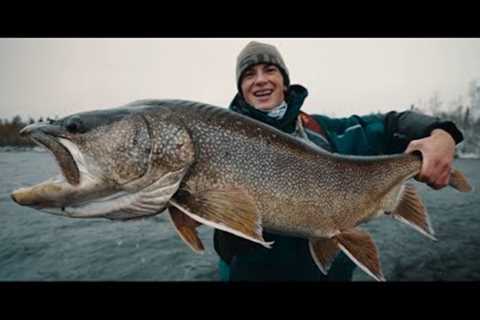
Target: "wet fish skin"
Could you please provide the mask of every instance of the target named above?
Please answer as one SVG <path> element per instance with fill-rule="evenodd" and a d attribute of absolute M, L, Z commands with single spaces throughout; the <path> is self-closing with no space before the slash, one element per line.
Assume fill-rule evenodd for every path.
<path fill-rule="evenodd" d="M 196 146 L 196 159 L 182 183 L 180 189 L 195 194 L 211 189 L 221 190 L 230 186 L 242 186 L 254 197 L 258 210 L 262 215 L 262 225 L 271 231 L 306 237 L 314 235 L 323 236 L 333 235 L 338 230 L 353 226 L 378 210 L 379 200 L 397 184 L 417 173 L 421 166 L 420 158 L 412 155 L 403 155 L 372 157 L 351 157 L 335 155 L 314 147 L 271 127 L 237 114 L 205 105 L 199 105 L 195 111 L 195 105 L 181 105 L 171 104 L 182 121 L 190 125 L 190 133 Z"/>
<path fill-rule="evenodd" d="M 388 214 L 433 238 L 433 232 L 425 208 L 413 189 L 404 183 L 419 172 L 421 167 L 421 157 L 409 154 L 369 157 L 344 156 L 330 153 L 260 122 L 225 109 L 199 103 L 179 100 L 143 100 L 115 109 L 76 114 L 46 126 L 32 126 L 24 129 L 24 134 L 33 136 L 41 134 L 56 138 L 67 149 L 55 148 L 54 153 L 67 181 L 45 184 L 15 191 L 12 196 L 19 204 L 54 209 L 62 208 L 61 214 L 76 218 L 102 217 L 113 219 L 129 219 L 158 214 L 170 205 L 172 222 L 182 238 L 195 251 L 202 251 L 203 247 L 196 232 L 198 225 L 203 224 L 229 232 L 268 247 L 272 246 L 263 239 L 262 230 L 310 239 L 310 249 L 314 260 L 322 271 L 326 273 L 334 256 L 342 249 L 364 270 L 377 280 L 383 280 L 376 248 L 370 236 L 356 227 L 374 218 Z M 467 180 L 459 172 L 453 172 L 453 186 L 462 191 L 470 190 Z M 79 173 L 79 184 L 67 177 L 76 166 Z"/>

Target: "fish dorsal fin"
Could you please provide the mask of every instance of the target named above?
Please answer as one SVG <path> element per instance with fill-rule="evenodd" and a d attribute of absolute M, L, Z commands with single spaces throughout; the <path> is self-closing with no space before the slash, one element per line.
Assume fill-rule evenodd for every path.
<path fill-rule="evenodd" d="M 402 222 L 413 228 L 429 238 L 433 240 L 436 240 L 433 229 L 430 223 L 427 211 L 425 207 L 417 194 L 415 187 L 411 184 L 406 184 L 402 192 L 400 200 L 397 206 L 392 213 L 393 218 Z"/>
<path fill-rule="evenodd" d="M 449 185 L 461 192 L 468 192 L 472 190 L 472 188 L 469 183 L 467 179 L 463 174 L 463 173 L 455 169 L 452 169 L 449 180 Z"/>
<path fill-rule="evenodd" d="M 378 281 L 385 281 L 380 264 L 378 250 L 371 237 L 367 232 L 359 229 L 348 229 L 333 237 L 338 241 L 338 245 L 343 252 L 364 271 Z"/>
<path fill-rule="evenodd" d="M 336 239 L 318 238 L 313 238 L 309 240 L 309 246 L 310 252 L 314 261 L 319 268 L 326 276 L 334 260 L 340 249 L 337 243 Z"/>
<path fill-rule="evenodd" d="M 202 224 L 194 220 L 175 207 L 169 206 L 169 213 L 170 219 L 180 237 L 194 252 L 198 253 L 203 254 L 204 250 L 204 246 L 198 235 L 196 228 Z"/>
<path fill-rule="evenodd" d="M 188 192 L 179 192 L 174 198 L 170 200 L 170 204 L 178 209 L 193 219 L 201 223 L 233 234 L 260 244 L 270 249 L 272 242 L 267 242 L 263 239 L 262 232 L 261 216 L 258 212 L 256 206 L 252 197 L 242 190 L 238 188 L 227 188 L 220 190 L 207 190 L 194 195 Z"/>

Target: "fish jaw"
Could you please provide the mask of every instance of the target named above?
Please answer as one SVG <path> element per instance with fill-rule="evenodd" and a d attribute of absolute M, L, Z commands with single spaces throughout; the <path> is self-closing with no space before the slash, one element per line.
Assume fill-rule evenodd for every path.
<path fill-rule="evenodd" d="M 47 150 L 55 159 L 63 175 L 68 182 L 73 185 L 78 185 L 80 182 L 80 172 L 71 150 L 64 145 L 61 141 L 68 142 L 68 140 L 61 138 L 62 134 L 62 130 L 57 126 L 49 124 L 40 123 L 36 123 L 23 128 L 20 132 L 20 136 L 28 136 L 31 140 L 42 148 Z"/>
<path fill-rule="evenodd" d="M 167 111 L 157 109 L 156 112 L 142 112 L 141 108 L 122 108 L 96 112 L 79 113 L 60 120 L 28 126 L 21 131 L 22 135 L 30 138 L 53 155 L 60 168 L 61 175 L 34 186 L 14 190 L 10 197 L 20 205 L 27 206 L 50 213 L 75 218 L 105 218 L 115 220 L 134 219 L 157 214 L 164 210 L 169 200 L 178 189 L 181 182 L 194 157 L 194 150 L 187 131 L 181 125 L 164 120 L 170 115 Z"/>
<path fill-rule="evenodd" d="M 170 199 L 177 190 L 185 171 L 183 170 L 165 176 L 146 188 L 134 193 L 116 189 L 98 188 L 99 184 L 91 182 L 86 185 L 73 186 L 60 179 L 52 179 L 31 187 L 17 189 L 11 195 L 12 199 L 20 205 L 27 206 L 56 215 L 72 218 L 106 218 L 112 220 L 127 220 L 156 215 L 162 212 Z M 102 193 L 104 197 L 97 197 Z"/>
<path fill-rule="evenodd" d="M 87 154 L 69 137 L 69 133 L 63 130 L 61 126 L 50 123 L 37 123 L 28 126 L 21 130 L 20 134 L 29 138 L 52 155 L 60 169 L 60 175 L 35 185 L 14 190 L 11 194 L 11 199 L 18 204 L 57 215 L 79 218 L 90 215 L 77 210 L 72 212 L 71 208 L 81 207 L 90 202 L 102 203 L 101 199 L 118 197 L 121 192 L 120 186 L 111 179 L 107 178 L 98 164 L 93 157 Z"/>
<path fill-rule="evenodd" d="M 19 188 L 11 193 L 11 199 L 20 205 L 32 207 L 38 209 L 57 207 L 61 207 L 63 203 L 58 195 L 65 193 L 65 188 L 71 186 L 58 177 L 55 179 L 51 179 L 36 185 L 35 186 Z"/>
<path fill-rule="evenodd" d="M 106 218 L 112 220 L 129 220 L 156 215 L 163 212 L 172 196 L 176 193 L 186 171 L 182 169 L 165 175 L 156 181 L 151 185 L 136 192 L 130 192 L 123 190 L 112 193 L 105 197 L 95 199 L 92 201 L 85 201 L 76 205 L 65 206 L 62 210 L 66 216 L 73 218 Z"/>
<path fill-rule="evenodd" d="M 42 211 L 64 216 L 73 217 L 67 209 L 74 205 L 78 205 L 87 202 L 92 201 L 102 195 L 112 194 L 118 192 L 114 186 L 109 184 L 105 184 L 98 180 L 87 177 L 82 177 L 78 185 L 73 185 L 66 181 L 62 174 L 58 176 L 32 186 L 20 188 L 11 193 L 11 199 L 20 205 L 30 207 Z"/>
<path fill-rule="evenodd" d="M 59 132 L 53 126 L 40 124 L 35 124 L 24 128 L 21 132 L 22 135 L 29 135 L 32 140 L 42 148 L 45 149 L 52 155 L 60 169 L 60 174 L 53 178 L 47 180 L 36 185 L 20 188 L 12 192 L 11 197 L 18 204 L 24 206 L 32 207 L 39 210 L 49 209 L 50 210 L 57 208 L 66 215 L 63 209 L 70 204 L 89 200 L 101 195 L 109 194 L 115 191 L 115 185 L 108 181 L 103 180 L 99 177 L 91 173 L 91 169 L 96 164 L 89 159 L 88 164 L 83 154 L 74 143 L 65 138 L 57 137 L 47 134 L 52 131 Z"/>

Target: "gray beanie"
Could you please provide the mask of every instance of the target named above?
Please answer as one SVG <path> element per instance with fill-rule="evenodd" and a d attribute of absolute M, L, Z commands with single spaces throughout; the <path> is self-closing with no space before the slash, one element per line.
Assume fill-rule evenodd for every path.
<path fill-rule="evenodd" d="M 284 62 L 280 53 L 275 46 L 267 44 L 254 41 L 251 41 L 240 53 L 237 58 L 236 73 L 237 87 L 240 93 L 241 91 L 240 81 L 243 72 L 248 68 L 253 65 L 264 63 L 269 64 L 273 64 L 277 66 L 282 73 L 284 80 L 285 85 L 288 87 L 290 83 L 289 74 L 287 67 Z"/>

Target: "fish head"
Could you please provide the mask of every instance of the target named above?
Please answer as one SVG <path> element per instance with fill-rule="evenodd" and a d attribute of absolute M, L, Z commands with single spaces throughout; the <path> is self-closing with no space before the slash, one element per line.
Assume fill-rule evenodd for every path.
<path fill-rule="evenodd" d="M 164 209 L 170 198 L 176 192 L 185 173 L 193 161 L 194 153 L 193 146 L 188 133 L 182 125 L 175 120 L 170 110 L 160 107 L 153 110 L 140 108 L 124 108 L 79 113 L 54 121 L 36 123 L 28 126 L 21 130 L 20 134 L 29 138 L 42 147 L 47 149 L 54 157 L 60 169 L 60 175 L 36 185 L 15 190 L 10 197 L 19 204 L 59 215 L 77 218 L 85 218 L 100 217 L 118 220 L 131 219 L 158 214 Z"/>

